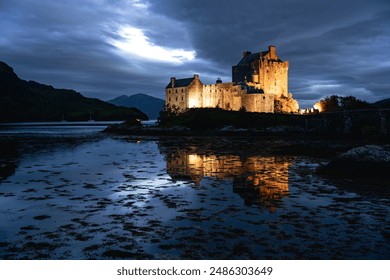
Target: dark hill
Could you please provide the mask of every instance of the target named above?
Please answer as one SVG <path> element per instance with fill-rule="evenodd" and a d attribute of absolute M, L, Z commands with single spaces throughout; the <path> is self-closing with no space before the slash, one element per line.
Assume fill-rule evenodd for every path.
<path fill-rule="evenodd" d="M 130 107 L 135 107 L 146 113 L 150 119 L 155 119 L 159 116 L 159 112 L 163 110 L 165 105 L 165 101 L 161 99 L 157 98 L 144 94 L 139 93 L 134 95 L 129 96 L 123 95 L 111 100 L 107 101 L 112 104 L 119 106 Z"/>
<path fill-rule="evenodd" d="M 89 120 L 91 115 L 93 120 L 122 120 L 147 119 L 146 115 L 137 109 L 131 108 L 118 107 L 95 98 L 86 98 L 79 93 L 73 90 L 61 89 L 56 89 L 50 86 L 31 81 L 26 81 L 21 79 L 16 75 L 11 67 L 5 63 L 0 61 L 0 122 L 28 121 L 61 121 L 59 120 L 80 121 Z"/>
<path fill-rule="evenodd" d="M 390 98 L 386 98 L 388 99 L 385 99 L 378 101 L 372 104 L 376 107 L 379 108 L 390 108 Z"/>

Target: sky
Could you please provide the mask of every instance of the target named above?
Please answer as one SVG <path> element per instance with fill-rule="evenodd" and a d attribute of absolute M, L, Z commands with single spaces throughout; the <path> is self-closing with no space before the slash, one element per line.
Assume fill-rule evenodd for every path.
<path fill-rule="evenodd" d="M 225 82 L 231 81 L 231 67 L 239 62 L 245 50 L 256 52 L 267 50 L 269 45 L 275 45 L 280 58 L 289 62 L 289 90 L 298 101 L 301 108 L 310 107 L 321 98 L 335 94 L 343 96 L 352 95 L 365 101 L 372 102 L 390 97 L 390 0 L 195 0 L 0 0 L 0 60 L 11 66 L 20 78 L 51 85 L 57 88 L 74 89 L 85 96 L 108 100 L 118 96 L 143 93 L 164 99 L 166 86 L 171 77 L 186 78 L 198 73 L 203 83 L 214 83 L 219 76 Z"/>

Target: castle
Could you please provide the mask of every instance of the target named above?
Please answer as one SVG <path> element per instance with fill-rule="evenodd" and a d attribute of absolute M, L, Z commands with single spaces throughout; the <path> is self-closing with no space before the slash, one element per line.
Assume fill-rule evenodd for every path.
<path fill-rule="evenodd" d="M 298 112 L 298 103 L 288 91 L 288 61 L 282 61 L 276 53 L 276 46 L 269 46 L 267 51 L 256 53 L 245 51 L 242 58 L 238 64 L 232 67 L 232 82 L 223 83 L 218 77 L 215 84 L 203 84 L 196 73 L 192 78 L 178 79 L 172 77 L 170 82 L 166 87 L 166 106 L 183 111 L 189 108 L 207 108 L 218 107 L 227 110 L 244 110 L 250 112 Z"/>

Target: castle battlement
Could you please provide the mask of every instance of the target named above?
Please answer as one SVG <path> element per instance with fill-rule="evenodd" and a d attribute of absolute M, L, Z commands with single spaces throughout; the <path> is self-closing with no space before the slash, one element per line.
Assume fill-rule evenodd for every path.
<path fill-rule="evenodd" d="M 197 74 L 190 78 L 180 79 L 172 78 L 166 89 L 166 106 L 175 107 L 182 111 L 193 107 L 202 108 L 218 107 L 227 110 L 239 110 L 244 109 L 250 112 L 273 112 L 277 111 L 290 112 L 298 112 L 298 103 L 288 92 L 288 69 L 289 65 L 288 61 L 282 61 L 277 54 L 275 46 L 269 46 L 268 51 L 256 53 L 245 51 L 242 58 L 237 65 L 232 66 L 232 82 L 223 82 L 219 77 L 214 84 L 203 84 Z"/>

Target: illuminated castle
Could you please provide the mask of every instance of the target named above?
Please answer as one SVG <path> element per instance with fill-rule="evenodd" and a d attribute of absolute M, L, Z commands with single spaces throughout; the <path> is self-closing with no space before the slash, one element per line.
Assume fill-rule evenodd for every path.
<path fill-rule="evenodd" d="M 209 108 L 218 107 L 227 110 L 245 110 L 249 112 L 297 112 L 299 108 L 297 102 L 288 91 L 288 61 L 282 61 L 277 54 L 274 46 L 269 46 L 268 51 L 253 53 L 246 51 L 243 53 L 243 57 L 238 64 L 232 67 L 232 82 L 224 83 L 218 78 L 215 84 L 203 84 L 196 73 L 192 78 L 178 79 L 172 77 L 170 82 L 166 87 L 166 106 L 176 108 L 181 111 L 191 108 Z"/>

